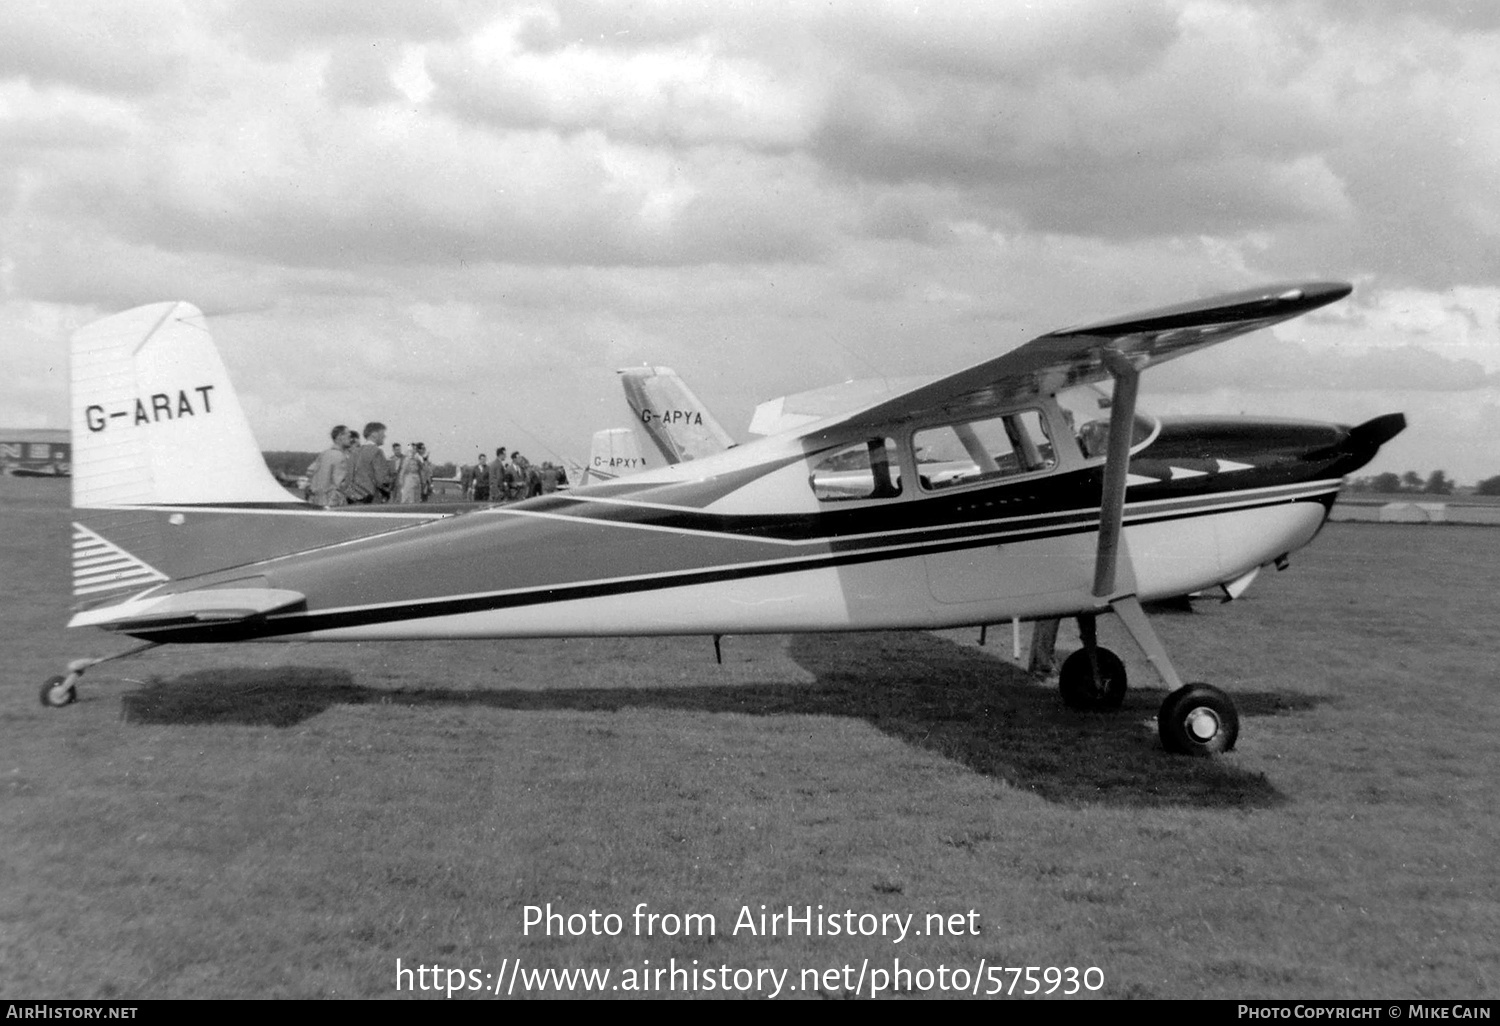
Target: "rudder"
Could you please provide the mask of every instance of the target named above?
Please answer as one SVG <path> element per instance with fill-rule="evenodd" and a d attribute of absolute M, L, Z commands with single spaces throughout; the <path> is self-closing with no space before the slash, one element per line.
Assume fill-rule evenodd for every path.
<path fill-rule="evenodd" d="M 634 432 L 626 427 L 599 430 L 592 436 L 589 460 L 579 483 L 583 485 L 602 482 L 637 473 L 655 466 L 665 466 L 665 460 L 649 461 L 642 453 Z"/>
<path fill-rule="evenodd" d="M 83 327 L 72 338 L 73 535 L 72 544 L 73 593 L 84 604 L 113 601 L 126 592 L 414 525 L 440 517 L 443 513 L 371 510 L 327 511 L 293 497 L 270 473 L 199 309 L 181 301 L 138 307 Z"/>
<path fill-rule="evenodd" d="M 226 503 L 287 503 L 293 497 L 276 482 L 266 465 L 199 309 L 185 302 L 165 302 L 134 308 L 84 327 L 73 335 L 71 346 L 73 468 L 72 489 L 74 508 L 126 505 Z"/>
<path fill-rule="evenodd" d="M 669 465 L 713 455 L 734 446 L 733 440 L 691 390 L 670 367 L 643 367 L 620 370 L 626 401 L 632 410 L 632 424 L 637 425 L 645 436 L 640 447 L 643 452 L 659 452 Z"/>

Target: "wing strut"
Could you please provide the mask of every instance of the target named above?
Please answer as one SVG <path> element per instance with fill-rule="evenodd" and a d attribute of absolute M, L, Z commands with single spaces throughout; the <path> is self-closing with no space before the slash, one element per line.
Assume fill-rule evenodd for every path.
<path fill-rule="evenodd" d="M 1129 459 L 1139 382 L 1140 369 L 1122 354 L 1106 348 L 1100 354 L 1115 379 L 1100 512 L 1100 528 L 1093 593 L 1096 599 L 1108 600 L 1115 588 Z"/>
<path fill-rule="evenodd" d="M 1117 571 L 1122 549 L 1121 537 L 1130 452 L 1141 366 L 1114 349 L 1102 349 L 1100 356 L 1115 380 L 1100 510 L 1100 525 L 1093 593 L 1096 600 L 1106 601 L 1167 685 L 1174 690 L 1182 686 L 1182 682 L 1134 592 L 1116 595 Z M 1093 645 L 1086 642 L 1097 681 L 1097 664 L 1092 655 Z"/>

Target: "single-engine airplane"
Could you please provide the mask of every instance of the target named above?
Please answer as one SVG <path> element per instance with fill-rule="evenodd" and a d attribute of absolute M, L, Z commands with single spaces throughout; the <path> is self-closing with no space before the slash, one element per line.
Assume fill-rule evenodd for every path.
<path fill-rule="evenodd" d="M 1113 611 L 1171 690 L 1157 717 L 1167 750 L 1205 756 L 1232 748 L 1239 729 L 1234 703 L 1217 687 L 1182 682 L 1141 603 L 1219 586 L 1236 595 L 1255 573 L 1311 541 L 1325 520 L 1342 481 L 1405 426 L 1399 413 L 1356 426 L 1226 418 L 1159 420 L 1136 411 L 1139 376 L 1146 368 L 1315 309 L 1349 294 L 1349 284 L 1316 282 L 1265 287 L 1053 332 L 955 373 L 819 415 L 791 416 L 791 427 L 732 449 L 708 444 L 697 458 L 571 491 L 504 505 L 445 509 L 387 506 L 325 510 L 292 500 L 268 472 L 199 310 L 177 301 L 136 308 L 87 326 L 73 337 L 73 591 L 82 602 L 69 623 L 129 635 L 148 644 L 112 657 L 76 660 L 41 688 L 45 705 L 71 703 L 85 668 L 162 643 L 705 634 L 941 628 L 1076 616 L 1085 646 L 1061 665 L 1061 696 L 1075 708 L 1118 708 L 1126 691 L 1122 660 L 1096 643 L 1096 617 Z M 772 427 L 793 408 L 782 404 L 758 419 Z"/>

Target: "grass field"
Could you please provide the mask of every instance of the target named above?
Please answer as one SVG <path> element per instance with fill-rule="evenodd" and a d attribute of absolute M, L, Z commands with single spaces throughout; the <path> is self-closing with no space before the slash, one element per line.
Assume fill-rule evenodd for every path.
<path fill-rule="evenodd" d="M 6 581 L 0 639 L 8 682 L 0 712 L 0 997 L 396 997 L 397 964 L 472 971 L 462 983 L 548 968 L 610 969 L 610 987 L 652 968 L 784 970 L 783 997 L 813 990 L 803 971 L 851 967 L 849 978 L 818 977 L 820 994 L 841 996 L 860 970 L 922 969 L 1026 966 L 1099 967 L 1104 997 L 1494 997 L 1500 994 L 1500 753 L 1495 667 L 1500 529 L 1334 524 L 1282 574 L 1265 573 L 1242 601 L 1156 619 L 1184 675 L 1226 687 L 1243 712 L 1238 751 L 1212 762 L 1164 755 L 1150 723 L 1164 692 L 1129 643 L 1105 622 L 1103 640 L 1128 660 L 1134 685 L 1121 714 L 1075 714 L 1008 662 L 1010 628 L 940 634 L 726 637 L 719 667 L 709 638 L 168 648 L 90 671 L 74 707 L 42 709 L 36 691 L 71 658 L 126 648 L 103 633 L 67 632 L 66 484 L 0 479 L 0 553 Z M 962 915 L 959 935 L 771 937 L 732 931 L 740 908 L 874 913 Z M 621 915 L 621 936 L 545 936 L 522 930 L 526 907 Z M 630 913 L 643 901 L 651 912 L 716 916 L 714 936 L 636 935 Z M 916 974 L 900 989 L 938 996 L 935 980 Z"/>

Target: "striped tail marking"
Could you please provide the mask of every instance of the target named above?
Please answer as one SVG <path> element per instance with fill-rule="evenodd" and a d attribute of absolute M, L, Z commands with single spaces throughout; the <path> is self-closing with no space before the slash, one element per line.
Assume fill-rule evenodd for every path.
<path fill-rule="evenodd" d="M 133 588 L 168 580 L 168 576 L 81 524 L 74 521 L 72 547 L 73 595 L 81 596 L 128 588 Z"/>

